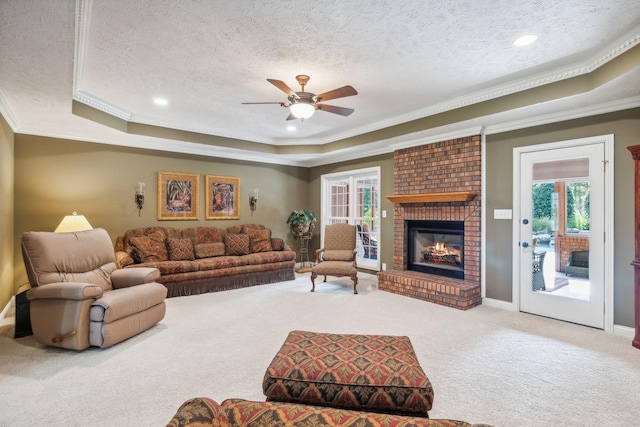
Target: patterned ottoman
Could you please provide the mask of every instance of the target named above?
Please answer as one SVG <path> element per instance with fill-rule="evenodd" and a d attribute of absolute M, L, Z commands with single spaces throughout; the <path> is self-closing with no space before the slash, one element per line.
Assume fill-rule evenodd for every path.
<path fill-rule="evenodd" d="M 433 401 L 433 390 L 430 382 L 420 366 L 408 337 L 398 336 L 329 334 L 300 331 L 292 331 L 267 369 L 263 382 L 263 390 L 269 401 L 294 402 L 331 407 L 427 417 Z"/>

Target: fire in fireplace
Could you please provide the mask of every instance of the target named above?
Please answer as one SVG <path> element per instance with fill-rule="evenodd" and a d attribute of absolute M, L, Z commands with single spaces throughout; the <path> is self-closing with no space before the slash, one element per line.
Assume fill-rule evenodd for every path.
<path fill-rule="evenodd" d="M 407 269 L 432 274 L 455 278 L 464 279 L 464 221 L 457 221 L 407 220 L 408 240 Z"/>

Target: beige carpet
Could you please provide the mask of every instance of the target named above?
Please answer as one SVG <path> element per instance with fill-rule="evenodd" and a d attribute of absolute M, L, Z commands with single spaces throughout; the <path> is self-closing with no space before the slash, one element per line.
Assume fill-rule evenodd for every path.
<path fill-rule="evenodd" d="M 296 329 L 326 332 L 401 335 L 410 336 L 422 366 L 434 385 L 435 397 L 431 418 L 451 418 L 503 426 L 607 426 L 638 425 L 640 410 L 640 350 L 633 348 L 628 340 L 593 329 L 534 316 L 481 306 L 465 312 L 380 291 L 376 287 L 375 276 L 360 275 L 359 295 L 353 295 L 349 279 L 334 279 L 333 283 L 316 285 L 316 293 L 311 293 L 308 273 L 294 281 L 218 293 L 169 299 L 166 318 L 153 329 L 106 350 L 94 349 L 76 352 L 39 346 L 31 337 L 12 339 L 13 331 L 7 326 L 0 334 L 0 426 L 164 426 L 182 402 L 193 396 L 208 396 L 219 401 L 232 397 L 264 400 L 261 388 L 263 373 L 290 330 Z"/>

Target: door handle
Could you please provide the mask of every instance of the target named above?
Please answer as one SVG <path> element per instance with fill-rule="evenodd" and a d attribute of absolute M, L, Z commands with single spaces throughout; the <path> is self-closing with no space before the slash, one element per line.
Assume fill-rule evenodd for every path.
<path fill-rule="evenodd" d="M 523 248 L 525 248 L 529 247 L 529 243 L 527 242 L 523 242 L 522 245 Z"/>

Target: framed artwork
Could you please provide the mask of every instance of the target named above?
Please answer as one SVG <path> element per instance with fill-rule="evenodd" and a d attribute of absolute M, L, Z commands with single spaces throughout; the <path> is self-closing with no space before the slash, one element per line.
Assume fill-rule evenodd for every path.
<path fill-rule="evenodd" d="M 205 179 L 205 199 L 206 203 L 205 216 L 206 219 L 239 219 L 240 215 L 239 206 L 240 186 L 239 178 L 235 177 L 207 175 Z"/>
<path fill-rule="evenodd" d="M 198 192 L 199 175 L 193 174 L 162 172 L 158 172 L 158 220 L 198 220 Z"/>

